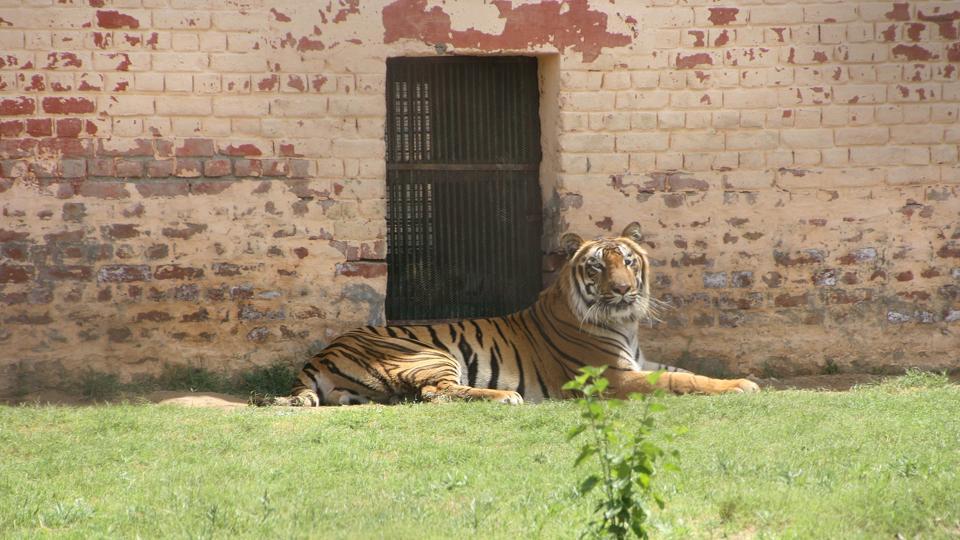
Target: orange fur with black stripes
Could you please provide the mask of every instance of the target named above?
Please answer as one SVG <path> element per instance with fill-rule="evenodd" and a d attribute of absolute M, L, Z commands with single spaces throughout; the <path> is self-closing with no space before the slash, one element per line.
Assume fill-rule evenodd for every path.
<path fill-rule="evenodd" d="M 304 365 L 291 397 L 275 399 L 276 404 L 298 405 L 392 403 L 406 400 L 485 399 L 514 404 L 573 396 L 561 386 L 575 376 L 583 365 L 605 365 L 612 393 L 617 396 L 651 391 L 644 369 L 664 367 L 644 361 L 638 335 L 639 324 L 651 312 L 650 269 L 646 252 L 640 245 L 639 225 L 633 223 L 619 237 L 585 241 L 570 233 L 561 240 L 573 255 L 553 283 L 530 308 L 505 316 L 429 325 L 405 325 L 358 328 L 341 335 Z M 677 393 L 714 393 L 756 391 L 757 385 L 746 379 L 720 380 L 675 370 L 662 374 L 655 386 Z"/>

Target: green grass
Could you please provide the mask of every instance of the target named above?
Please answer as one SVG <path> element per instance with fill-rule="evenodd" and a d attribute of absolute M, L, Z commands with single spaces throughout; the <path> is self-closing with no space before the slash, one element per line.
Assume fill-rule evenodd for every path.
<path fill-rule="evenodd" d="M 5 538 L 68 537 L 124 537 L 437 538 L 470 536 L 488 538 L 576 538 L 592 505 L 576 496 L 574 488 L 588 471 L 570 468 L 578 449 L 563 436 L 578 419 L 574 403 L 556 402 L 518 407 L 479 403 L 302 410 L 274 408 L 225 411 L 145 405 L 111 405 L 92 407 L 0 407 L 0 536 Z M 911 376 L 841 394 L 793 391 L 717 397 L 693 396 L 664 398 L 667 409 L 657 420 L 662 427 L 685 425 L 690 430 L 676 441 L 682 471 L 657 478 L 668 505 L 653 518 L 654 535 L 665 538 L 742 536 L 800 538 L 960 537 L 960 388 L 945 383 L 943 377 Z"/>

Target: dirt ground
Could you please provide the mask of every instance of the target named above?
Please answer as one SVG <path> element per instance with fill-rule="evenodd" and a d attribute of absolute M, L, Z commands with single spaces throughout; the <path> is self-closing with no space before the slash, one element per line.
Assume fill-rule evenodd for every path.
<path fill-rule="evenodd" d="M 155 391 L 143 395 L 127 396 L 115 401 L 126 401 L 132 403 L 146 403 L 192 407 L 201 407 L 225 409 L 234 409 L 248 406 L 247 397 L 211 392 L 161 391 Z M 883 376 L 867 374 L 834 374 L 796 377 L 780 379 L 755 379 L 762 388 L 770 388 L 779 390 L 791 389 L 830 391 L 846 391 L 856 385 L 872 383 L 881 380 Z M 64 406 L 85 406 L 97 403 L 83 397 L 58 390 L 44 390 L 30 393 L 15 399 L 0 399 L 0 404 L 12 405 L 21 404 L 44 404 Z"/>

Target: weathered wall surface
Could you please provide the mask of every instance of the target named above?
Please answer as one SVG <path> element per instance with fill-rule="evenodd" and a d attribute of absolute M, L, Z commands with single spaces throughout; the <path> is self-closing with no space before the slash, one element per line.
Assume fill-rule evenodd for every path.
<path fill-rule="evenodd" d="M 155 373 L 165 361 L 237 369 L 302 356 L 347 327 L 381 319 L 385 280 L 384 122 L 385 58 L 402 55 L 473 54 L 536 54 L 542 56 L 546 246 L 561 229 L 600 235 L 640 220 L 656 263 L 656 293 L 671 306 L 648 332 L 650 357 L 710 372 L 779 373 L 959 366 L 960 316 L 959 3 L 709 3 L 572 1 L 518 2 L 188 0 L 0 0 L 0 394 L 44 380 L 69 381 L 70 371 L 87 367 L 126 374 Z"/>

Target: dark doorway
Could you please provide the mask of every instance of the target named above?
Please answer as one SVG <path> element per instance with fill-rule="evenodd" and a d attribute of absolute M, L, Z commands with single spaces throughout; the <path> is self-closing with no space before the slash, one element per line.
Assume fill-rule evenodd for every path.
<path fill-rule="evenodd" d="M 529 57 L 442 57 L 438 58 L 394 58 L 387 61 L 387 246 L 388 280 L 386 315 L 389 321 L 429 320 L 500 315 L 526 307 L 535 300 L 541 285 L 541 202 L 538 173 L 541 158 L 537 59 Z"/>

